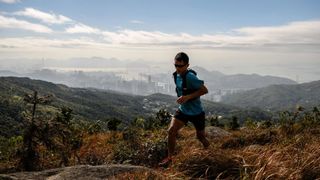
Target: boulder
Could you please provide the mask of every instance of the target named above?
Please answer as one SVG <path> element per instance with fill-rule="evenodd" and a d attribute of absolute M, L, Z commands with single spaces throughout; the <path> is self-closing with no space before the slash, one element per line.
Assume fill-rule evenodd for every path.
<path fill-rule="evenodd" d="M 149 173 L 154 177 L 158 179 L 164 178 L 158 173 L 151 169 L 144 167 L 140 166 L 126 165 L 101 165 L 99 166 L 81 165 L 76 166 L 61 168 L 47 170 L 36 172 L 22 172 L 7 174 L 0 174 L 0 179 L 13 180 L 39 179 L 56 180 L 76 179 L 81 180 L 86 180 L 91 179 L 95 180 L 106 179 L 113 179 L 114 177 L 124 173 Z"/>
<path fill-rule="evenodd" d="M 218 139 L 226 137 L 231 135 L 231 133 L 229 133 L 229 132 L 218 127 L 212 126 L 206 127 L 206 133 L 208 138 L 218 138 Z"/>

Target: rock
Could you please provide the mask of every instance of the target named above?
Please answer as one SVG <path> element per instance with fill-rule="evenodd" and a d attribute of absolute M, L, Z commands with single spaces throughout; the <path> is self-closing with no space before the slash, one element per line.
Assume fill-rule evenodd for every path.
<path fill-rule="evenodd" d="M 254 144 L 252 145 L 250 145 L 246 147 L 244 151 L 247 152 L 258 152 L 262 150 L 263 150 L 263 146 L 262 145 Z"/>
<path fill-rule="evenodd" d="M 11 180 L 41 179 L 54 180 L 62 180 L 73 179 L 86 180 L 91 179 L 95 180 L 106 179 L 112 179 L 113 177 L 123 173 L 131 173 L 136 172 L 141 173 L 149 173 L 160 179 L 164 178 L 159 174 L 151 169 L 144 167 L 140 166 L 126 165 L 104 165 L 96 166 L 84 165 L 80 165 L 76 166 L 61 168 L 47 170 L 36 172 L 21 172 L 9 174 L 0 174 L 0 179 Z"/>
<path fill-rule="evenodd" d="M 206 132 L 208 138 L 223 138 L 227 136 L 229 136 L 232 134 L 230 133 L 229 132 L 218 127 L 212 126 L 210 126 L 205 128 Z"/>

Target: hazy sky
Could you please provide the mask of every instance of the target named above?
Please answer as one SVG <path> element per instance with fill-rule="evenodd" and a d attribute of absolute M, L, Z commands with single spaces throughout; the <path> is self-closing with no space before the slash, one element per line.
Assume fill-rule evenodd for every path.
<path fill-rule="evenodd" d="M 0 62 L 10 59 L 24 58 L 33 59 L 54 59 L 61 60 L 78 57 L 92 57 L 115 58 L 128 61 L 141 59 L 150 64 L 158 64 L 171 66 L 174 55 L 179 51 L 184 51 L 188 53 L 191 59 L 191 64 L 203 66 L 209 70 L 217 70 L 226 73 L 256 73 L 282 76 L 303 82 L 320 79 L 320 0 L 244 0 L 240 1 L 232 0 L 164 0 L 160 1 L 144 0 L 33 0 L 0 0 Z"/>

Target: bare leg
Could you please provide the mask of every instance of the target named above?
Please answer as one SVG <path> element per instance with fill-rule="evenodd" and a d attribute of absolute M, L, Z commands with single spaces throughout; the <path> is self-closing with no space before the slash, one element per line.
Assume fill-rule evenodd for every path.
<path fill-rule="evenodd" d="M 175 118 L 172 118 L 170 126 L 168 130 L 168 157 L 172 157 L 174 153 L 176 141 L 176 139 L 178 132 L 185 124 L 185 123 Z"/>
<path fill-rule="evenodd" d="M 208 140 L 206 139 L 205 134 L 205 130 L 198 131 L 197 129 L 196 136 L 197 134 L 197 139 L 203 144 L 204 148 L 208 148 L 208 147 L 210 144 Z"/>

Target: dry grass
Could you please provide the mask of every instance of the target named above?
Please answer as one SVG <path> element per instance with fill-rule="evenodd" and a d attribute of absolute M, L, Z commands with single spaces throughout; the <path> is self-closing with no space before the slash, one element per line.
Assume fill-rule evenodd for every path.
<path fill-rule="evenodd" d="M 92 135 L 85 137 L 83 145 L 80 150 L 79 152 L 80 164 L 84 164 L 97 165 L 111 163 L 112 161 L 113 148 L 120 139 L 121 137 L 121 133 L 111 132 L 107 132 L 109 133 L 101 133 Z"/>
<path fill-rule="evenodd" d="M 241 138 L 241 144 L 237 141 L 231 140 L 236 144 L 231 145 L 227 148 L 223 148 L 226 143 L 232 144 L 230 138 L 217 140 L 211 140 L 211 147 L 207 150 L 202 149 L 201 144 L 195 139 L 194 130 L 187 128 L 181 132 L 182 137 L 178 143 L 178 152 L 172 167 L 168 169 L 162 170 L 162 173 L 176 177 L 185 178 L 223 179 L 253 179 L 257 180 L 268 179 L 315 179 L 320 178 L 320 136 L 317 129 L 312 130 L 299 133 L 292 137 L 286 137 L 277 129 L 267 129 L 236 131 L 231 139 Z"/>
<path fill-rule="evenodd" d="M 177 154 L 172 165 L 168 169 L 156 168 L 152 168 L 164 177 L 151 173 L 126 173 L 113 178 L 118 179 L 188 179 L 193 178 L 216 179 L 253 179 L 257 180 L 268 179 L 320 179 L 320 128 L 317 127 L 291 134 L 287 136 L 282 129 L 249 129 L 238 131 L 232 131 L 233 136 L 223 139 L 210 139 L 211 145 L 208 149 L 204 150 L 201 144 L 195 137 L 195 129 L 187 127 L 181 130 L 177 142 Z M 121 133 L 113 133 L 108 132 L 85 136 L 83 145 L 77 154 L 80 158 L 80 164 L 91 164 L 93 165 L 115 163 L 114 149 L 123 138 Z M 141 144 L 136 146 L 140 148 L 153 147 L 142 145 L 146 142 L 151 142 L 166 138 L 166 129 L 150 132 L 145 132 L 141 134 Z M 138 165 L 149 166 L 151 161 L 156 159 L 141 158 Z M 148 153 L 144 148 L 138 151 Z M 76 164 L 79 162 L 70 160 Z M 52 164 L 50 166 L 57 166 L 57 164 Z M 54 161 L 54 157 L 50 158 Z M 46 159 L 49 163 L 50 159 Z M 136 156 L 137 158 L 142 156 Z"/>
<path fill-rule="evenodd" d="M 220 148 L 221 143 L 220 140 L 210 140 L 211 145 L 208 149 L 204 149 L 199 141 L 195 137 L 195 131 L 191 128 L 184 128 L 180 133 L 179 138 L 177 142 L 177 155 L 175 156 L 173 165 L 170 168 L 162 170 L 162 173 L 171 179 L 187 179 L 192 178 L 219 179 L 223 179 L 227 178 L 231 179 L 235 179 L 240 176 L 239 162 L 239 158 L 231 154 L 233 153 L 231 150 L 225 151 Z"/>
<path fill-rule="evenodd" d="M 253 148 L 249 146 L 238 152 L 240 157 L 242 157 L 243 161 L 243 166 L 248 176 L 252 179 L 260 180 L 261 179 L 313 179 L 320 178 L 320 143 L 319 136 L 316 136 L 307 132 L 293 136 L 293 138 L 287 139 L 279 139 L 279 142 Z"/>
<path fill-rule="evenodd" d="M 251 130 L 246 129 L 242 131 L 235 132 L 233 136 L 229 137 L 228 138 L 224 140 L 224 142 L 221 146 L 223 149 L 228 148 L 238 148 L 247 146 L 252 145 L 263 145 L 272 143 L 276 141 L 277 141 L 277 132 L 274 130 L 269 130 L 271 129 L 265 130 L 259 130 L 257 129 Z"/>
<path fill-rule="evenodd" d="M 224 152 L 213 151 L 198 151 L 200 152 L 195 152 L 187 157 L 181 158 L 179 163 L 176 165 L 178 170 L 182 172 L 186 175 L 193 178 L 203 178 L 210 179 L 223 178 L 221 179 L 230 178 L 235 178 L 240 176 L 239 164 L 237 160 L 233 158 L 233 156 Z"/>

